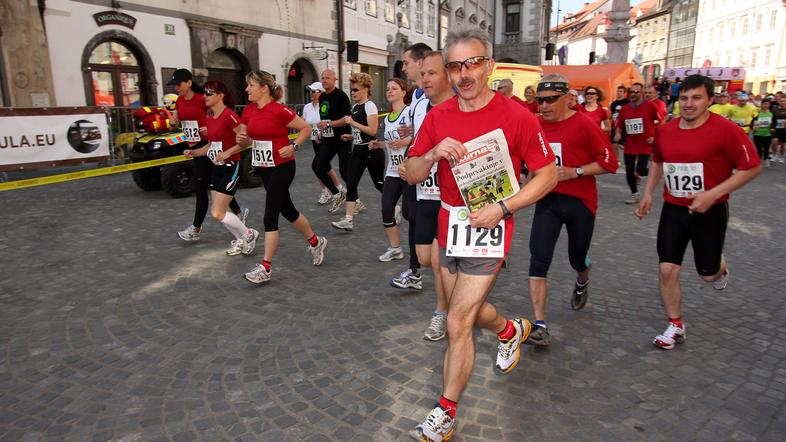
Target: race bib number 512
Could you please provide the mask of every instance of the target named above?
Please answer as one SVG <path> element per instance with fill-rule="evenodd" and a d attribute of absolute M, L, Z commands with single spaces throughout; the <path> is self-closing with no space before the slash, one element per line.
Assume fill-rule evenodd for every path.
<path fill-rule="evenodd" d="M 490 229 L 472 227 L 469 222 L 469 210 L 465 207 L 452 207 L 450 212 L 446 255 L 458 257 L 493 258 L 504 258 L 504 237 L 505 221 L 501 220 L 499 224 Z"/>
<path fill-rule="evenodd" d="M 663 168 L 667 189 L 671 196 L 683 198 L 689 198 L 694 196 L 698 193 L 704 191 L 704 186 L 703 163 L 698 162 L 694 163 L 663 163 Z"/>
<path fill-rule="evenodd" d="M 185 136 L 187 142 L 193 143 L 201 141 L 201 139 L 197 120 L 185 120 L 181 122 L 181 128 Z"/>

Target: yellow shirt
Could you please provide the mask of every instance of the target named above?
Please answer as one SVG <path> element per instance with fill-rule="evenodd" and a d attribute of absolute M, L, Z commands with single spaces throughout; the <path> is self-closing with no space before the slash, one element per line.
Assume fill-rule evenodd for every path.
<path fill-rule="evenodd" d="M 744 106 L 734 105 L 730 111 L 729 110 L 728 118 L 743 129 L 747 133 L 749 132 L 751 123 L 753 118 L 758 115 L 758 109 L 753 105 L 747 102 Z"/>
<path fill-rule="evenodd" d="M 681 114 L 680 108 L 679 101 L 675 101 L 673 106 L 672 115 L 673 118 L 679 117 Z"/>
<path fill-rule="evenodd" d="M 729 113 L 734 106 L 733 104 L 727 103 L 725 104 L 714 104 L 710 106 L 709 111 L 722 116 L 728 118 Z"/>

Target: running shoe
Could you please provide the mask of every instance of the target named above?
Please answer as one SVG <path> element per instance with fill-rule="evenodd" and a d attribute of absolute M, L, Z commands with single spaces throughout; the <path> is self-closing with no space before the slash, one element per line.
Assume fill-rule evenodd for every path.
<path fill-rule="evenodd" d="M 196 241 L 200 239 L 201 228 L 197 228 L 192 225 L 183 230 L 178 232 L 178 235 L 182 240 L 191 242 Z"/>
<path fill-rule="evenodd" d="M 431 319 L 430 323 L 424 334 L 424 339 L 430 341 L 439 341 L 445 338 L 447 333 L 447 315 L 434 315 Z"/>
<path fill-rule="evenodd" d="M 724 272 L 720 277 L 720 278 L 715 281 L 712 282 L 712 285 L 715 290 L 723 290 L 727 287 L 730 271 L 729 273 L 728 265 Z"/>
<path fill-rule="evenodd" d="M 266 270 L 262 264 L 257 264 L 254 269 L 244 274 L 244 278 L 253 283 L 259 284 L 264 283 L 270 281 L 271 277 L 272 270 Z"/>
<path fill-rule="evenodd" d="M 256 229 L 250 229 L 250 232 L 246 234 L 246 236 L 243 241 L 244 241 L 242 253 L 245 255 L 249 255 L 254 251 L 257 239 L 258 239 L 259 233 Z"/>
<path fill-rule="evenodd" d="M 631 195 L 631 196 L 627 201 L 626 199 L 625 204 L 631 205 L 634 204 L 639 204 L 640 201 L 640 197 L 638 193 L 635 193 Z"/>
<path fill-rule="evenodd" d="M 588 299 L 589 291 L 589 281 L 583 286 L 580 286 L 577 281 L 574 284 L 574 290 L 571 299 L 571 306 L 573 310 L 578 310 L 582 309 L 585 305 Z"/>
<path fill-rule="evenodd" d="M 400 205 L 396 205 L 394 212 L 394 218 L 396 222 L 397 226 L 401 224 L 403 220 L 402 213 L 402 209 Z"/>
<path fill-rule="evenodd" d="M 366 204 L 362 203 L 360 199 L 356 200 L 355 209 L 354 207 L 353 215 L 357 215 L 362 212 L 366 210 Z"/>
<path fill-rule="evenodd" d="M 341 206 L 344 202 L 346 198 L 346 191 L 342 190 L 336 195 L 332 195 L 332 201 L 331 205 L 329 209 L 329 213 L 334 213 L 339 210 Z"/>
<path fill-rule="evenodd" d="M 410 434 L 415 440 L 422 442 L 442 442 L 450 440 L 452 438 L 456 424 L 456 419 L 449 416 L 447 412 L 437 405 L 434 409 L 430 412 L 422 423 L 418 425 Z"/>
<path fill-rule="evenodd" d="M 313 259 L 313 266 L 320 266 L 324 259 L 324 251 L 328 242 L 325 237 L 318 237 L 318 243 L 315 247 L 308 246 L 308 250 L 311 252 Z"/>
<path fill-rule="evenodd" d="M 243 224 L 246 225 L 246 221 L 250 212 L 250 209 L 246 208 L 243 208 L 241 212 L 241 214 L 240 219 Z"/>
<path fill-rule="evenodd" d="M 422 280 L 421 276 L 414 273 L 412 269 L 407 269 L 399 275 L 399 277 L 392 278 L 390 281 L 391 286 L 398 288 L 404 289 L 408 289 L 413 288 L 417 290 L 422 290 Z"/>
<path fill-rule="evenodd" d="M 386 252 L 379 256 L 379 261 L 384 262 L 389 262 L 393 260 L 399 260 L 404 258 L 404 254 L 401 247 L 389 247 Z"/>
<path fill-rule="evenodd" d="M 333 227 L 337 229 L 351 232 L 353 229 L 353 219 L 346 216 L 339 220 L 331 223 Z"/>
<path fill-rule="evenodd" d="M 536 325 L 532 329 L 531 333 L 524 343 L 533 345 L 540 348 L 547 348 L 550 344 L 550 335 L 547 327 Z"/>
<path fill-rule="evenodd" d="M 685 326 L 680 327 L 670 322 L 668 328 L 661 334 L 655 337 L 653 344 L 657 347 L 668 350 L 670 350 L 674 348 L 676 344 L 680 344 L 684 342 L 686 338 Z"/>
<path fill-rule="evenodd" d="M 330 202 L 332 196 L 330 192 L 327 188 L 323 188 L 319 198 L 317 202 L 318 202 L 319 205 L 324 205 Z"/>
<path fill-rule="evenodd" d="M 231 244 L 230 248 L 226 250 L 226 254 L 229 256 L 234 256 L 239 255 L 242 253 L 244 242 L 242 239 L 236 239 L 231 242 Z"/>
<path fill-rule="evenodd" d="M 520 348 L 522 343 L 527 340 L 532 329 L 532 323 L 523 317 L 519 317 L 513 320 L 513 324 L 516 331 L 514 336 L 508 340 L 500 340 L 496 362 L 496 369 L 503 374 L 508 373 L 514 369 L 518 363 L 520 359 L 521 352 Z"/>
<path fill-rule="evenodd" d="M 781 164 L 785 163 L 786 159 L 785 160 L 784 155 L 780 155 L 778 159 L 778 163 L 782 163 Z"/>

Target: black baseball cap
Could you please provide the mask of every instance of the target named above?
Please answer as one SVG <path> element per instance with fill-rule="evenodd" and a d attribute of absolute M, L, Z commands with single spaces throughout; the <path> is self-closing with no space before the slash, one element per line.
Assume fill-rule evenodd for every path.
<path fill-rule="evenodd" d="M 169 86 L 173 86 L 178 84 L 182 82 L 193 80 L 193 76 L 191 72 L 187 69 L 182 68 L 174 71 L 170 80 L 166 84 Z"/>

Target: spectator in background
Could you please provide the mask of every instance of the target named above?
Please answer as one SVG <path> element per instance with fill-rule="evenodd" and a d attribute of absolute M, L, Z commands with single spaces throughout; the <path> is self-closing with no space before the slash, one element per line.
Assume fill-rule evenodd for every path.
<path fill-rule="evenodd" d="M 679 88 L 682 80 L 678 77 L 669 87 L 669 102 L 668 104 L 673 106 L 673 102 L 674 103 L 678 101 L 679 93 Z"/>
<path fill-rule="evenodd" d="M 533 114 L 538 115 L 540 112 L 540 107 L 536 99 L 536 94 L 535 89 L 532 85 L 525 87 L 525 96 L 526 104 L 528 108 Z"/>
<path fill-rule="evenodd" d="M 599 127 L 603 130 L 605 134 L 609 133 L 611 129 L 609 111 L 599 104 L 605 99 L 605 97 L 602 90 L 593 86 L 587 86 L 584 90 L 585 101 L 581 108 L 587 116 Z"/>

